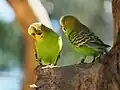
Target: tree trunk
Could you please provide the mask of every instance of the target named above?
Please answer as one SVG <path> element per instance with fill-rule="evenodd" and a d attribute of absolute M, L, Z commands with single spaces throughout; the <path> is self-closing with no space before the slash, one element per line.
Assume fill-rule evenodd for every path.
<path fill-rule="evenodd" d="M 114 28 L 115 33 L 114 45 L 112 49 L 105 55 L 104 55 L 100 61 L 101 62 L 97 62 L 89 64 L 79 64 L 67 66 L 62 67 L 44 68 L 40 67 L 42 66 L 37 66 L 35 70 L 36 76 L 37 74 L 37 79 L 35 83 L 36 86 L 38 86 L 34 89 L 39 90 L 120 90 L 120 0 L 113 0 L 112 2 L 113 10 L 114 24 L 115 30 Z"/>
<path fill-rule="evenodd" d="M 120 30 L 120 0 L 112 0 L 112 11 L 114 22 L 114 44 L 116 44 L 117 38 L 117 34 Z"/>
<path fill-rule="evenodd" d="M 21 26 L 23 31 L 24 37 L 24 72 L 25 76 L 24 74 L 25 78 L 24 76 L 23 90 L 30 90 L 29 85 L 33 83 L 35 81 L 35 77 L 36 77 L 34 73 L 33 72 L 34 69 L 36 65 L 35 60 L 35 58 L 33 52 L 34 54 L 34 47 L 33 42 L 31 38 L 28 34 L 28 31 L 27 30 L 30 24 L 31 24 L 37 20 L 35 16 L 32 11 L 32 10 L 29 6 L 27 0 L 8 0 L 9 4 L 11 5 L 15 12 L 17 20 L 18 20 L 18 22 Z"/>

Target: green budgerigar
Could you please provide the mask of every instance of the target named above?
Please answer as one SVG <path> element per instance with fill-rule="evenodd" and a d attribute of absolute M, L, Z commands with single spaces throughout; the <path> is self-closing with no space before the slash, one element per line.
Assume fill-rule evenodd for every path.
<path fill-rule="evenodd" d="M 33 23 L 28 29 L 28 33 L 33 37 L 35 41 L 35 45 L 36 57 L 40 64 L 45 65 L 56 65 L 58 58 L 62 49 L 62 38 L 55 32 L 51 29 L 40 23 Z"/>
<path fill-rule="evenodd" d="M 84 61 L 87 55 L 88 56 L 93 56 L 93 62 L 95 61 L 97 57 L 99 57 L 103 54 L 107 52 L 107 48 L 111 46 L 104 44 L 97 36 L 96 37 L 94 33 L 90 31 L 90 29 L 79 21 L 76 17 L 69 15 L 65 16 L 64 16 L 60 18 L 60 24 L 62 28 L 62 30 L 65 34 L 69 40 L 73 48 L 74 49 L 78 52 L 83 56 L 83 60 L 82 58 L 81 63 L 84 63 Z"/>

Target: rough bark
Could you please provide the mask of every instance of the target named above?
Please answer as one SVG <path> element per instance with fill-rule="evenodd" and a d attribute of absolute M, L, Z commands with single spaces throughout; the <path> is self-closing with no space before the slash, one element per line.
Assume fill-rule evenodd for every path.
<path fill-rule="evenodd" d="M 45 68 L 41 68 L 41 66 L 37 66 L 35 70 L 36 76 L 37 74 L 37 79 L 35 83 L 38 87 L 39 86 L 41 87 L 35 89 L 38 90 L 120 90 L 120 39 L 119 41 L 120 34 L 118 37 L 118 35 L 120 32 L 120 11 L 120 0 L 114 0 L 112 1 L 113 9 L 113 13 L 115 32 L 115 37 L 114 42 L 115 42 L 113 47 L 107 54 L 102 57 L 101 62 L 97 62 L 92 64 L 87 64 L 81 65 L 79 64 L 67 66 L 61 67 Z"/>
<path fill-rule="evenodd" d="M 36 74 L 38 77 L 35 84 L 38 86 L 40 86 L 40 88 L 35 89 L 38 90 L 119 90 L 120 88 L 120 66 L 119 62 L 120 58 L 120 53 L 118 48 L 120 48 L 120 45 L 116 45 L 108 54 L 103 57 L 102 62 L 97 62 L 93 64 L 86 64 L 82 65 L 78 64 L 69 66 L 62 67 L 46 68 L 42 69 L 39 65 L 36 69 Z"/>
<path fill-rule="evenodd" d="M 27 0 L 8 0 L 8 3 L 11 5 L 15 12 L 16 16 L 16 18 L 22 29 L 20 30 L 23 30 L 24 40 L 24 74 L 25 78 L 24 76 L 23 90 L 30 90 L 29 85 L 33 83 L 34 82 L 36 77 L 34 73 L 33 72 L 34 69 L 36 65 L 35 60 L 34 54 L 32 53 L 34 53 L 34 49 L 33 49 L 34 47 L 33 42 L 31 38 L 28 34 L 27 30 L 30 24 L 31 24 L 36 21 L 36 18 L 33 13 L 31 8 L 29 6 Z"/>
<path fill-rule="evenodd" d="M 116 44 L 116 40 L 117 34 L 120 30 L 120 0 L 112 0 L 112 11 L 114 23 L 114 44 Z"/>

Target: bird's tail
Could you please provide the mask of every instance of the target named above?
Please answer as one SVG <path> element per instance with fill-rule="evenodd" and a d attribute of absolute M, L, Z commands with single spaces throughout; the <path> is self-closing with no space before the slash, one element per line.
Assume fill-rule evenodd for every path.
<path fill-rule="evenodd" d="M 104 50 L 105 55 L 107 52 L 108 54 L 108 51 L 106 47 Z"/>
<path fill-rule="evenodd" d="M 109 45 L 104 44 L 104 48 L 103 52 L 106 53 L 108 53 L 107 47 L 108 48 L 111 46 Z"/>
<path fill-rule="evenodd" d="M 105 44 L 104 47 L 101 48 L 100 51 L 102 55 L 108 53 L 107 47 L 108 49 L 110 46 Z"/>
<path fill-rule="evenodd" d="M 111 46 L 109 45 L 104 44 L 104 46 L 107 48 Z"/>

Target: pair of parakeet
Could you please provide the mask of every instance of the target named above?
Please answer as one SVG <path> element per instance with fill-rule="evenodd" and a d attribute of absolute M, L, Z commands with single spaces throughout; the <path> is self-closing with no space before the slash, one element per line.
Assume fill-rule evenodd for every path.
<path fill-rule="evenodd" d="M 83 57 L 83 60 L 82 58 L 81 63 L 84 63 L 86 56 L 92 56 L 94 57 L 93 61 L 95 61 L 96 57 L 100 57 L 99 56 L 104 54 L 107 50 L 106 49 L 111 46 L 105 44 L 96 36 L 90 31 L 88 27 L 83 24 L 76 18 L 74 16 L 68 15 L 69 16 L 65 16 L 61 17 L 60 22 L 60 24 L 62 28 L 62 30 L 65 34 L 69 40 L 73 49 L 80 53 Z M 42 24 L 38 23 L 34 23 L 28 28 L 28 32 L 35 40 L 35 44 L 36 58 L 39 62 L 40 64 L 45 65 L 56 65 L 58 58 L 62 49 L 62 38 L 55 32 L 51 29 Z"/>

